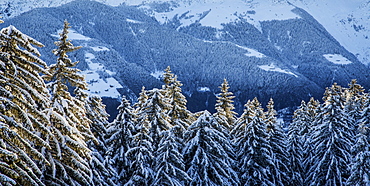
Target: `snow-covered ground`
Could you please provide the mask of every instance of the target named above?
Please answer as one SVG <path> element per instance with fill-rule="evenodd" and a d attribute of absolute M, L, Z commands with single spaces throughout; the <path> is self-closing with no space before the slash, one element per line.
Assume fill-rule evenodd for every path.
<path fill-rule="evenodd" d="M 208 26 L 220 29 L 223 28 L 222 24 L 227 23 L 234 22 L 243 18 L 253 25 L 261 31 L 260 22 L 268 20 L 283 20 L 301 18 L 289 10 L 295 9 L 295 7 L 286 3 L 268 0 L 249 1 L 241 0 L 216 0 L 210 1 L 204 0 L 206 1 L 192 1 L 192 4 L 187 1 L 177 1 L 179 6 L 172 7 L 172 11 L 166 12 L 151 12 L 154 17 L 161 23 L 166 23 L 177 15 L 180 16 L 184 16 L 184 18 L 180 20 L 181 24 L 181 27 L 189 25 L 193 23 L 198 22 L 204 26 Z M 125 4 L 138 5 L 140 1 L 129 1 Z M 151 8 L 146 5 L 144 5 L 140 8 L 149 10 Z"/>
<path fill-rule="evenodd" d="M 370 64 L 370 1 L 366 0 L 333 0 L 329 1 L 325 0 L 293 0 L 292 3 L 297 6 L 304 9 L 314 17 L 339 43 L 352 53 L 356 55 L 360 62 L 366 64 Z"/>
<path fill-rule="evenodd" d="M 158 70 L 156 71 L 151 73 L 150 75 L 154 77 L 159 80 L 160 80 L 163 75 L 164 71 L 160 71 Z"/>
<path fill-rule="evenodd" d="M 108 70 L 106 70 L 104 65 L 100 63 L 94 62 L 92 61 L 95 59 L 95 55 L 91 53 L 85 53 L 85 60 L 87 63 L 89 67 L 89 69 L 81 72 L 81 74 L 85 75 L 86 82 L 87 82 L 89 86 L 87 87 L 89 88 L 88 92 L 92 94 L 96 94 L 102 97 L 108 97 L 119 98 L 120 96 L 119 91 L 118 93 L 117 88 L 123 88 L 117 80 L 116 80 L 112 77 L 105 78 L 101 78 L 99 72 L 105 72 L 109 74 L 110 75 L 114 75 L 114 73 Z"/>
<path fill-rule="evenodd" d="M 213 41 L 203 40 L 203 42 L 210 43 L 220 43 L 233 45 L 239 48 L 243 49 L 247 51 L 248 52 L 244 54 L 249 57 L 254 57 L 261 58 L 266 57 L 265 55 L 261 53 L 254 49 L 249 48 L 244 46 L 238 45 L 228 41 Z"/>
<path fill-rule="evenodd" d="M 370 63 L 370 2 L 367 0 L 329 0 L 304 0 L 239 0 L 94 0 L 108 5 L 117 6 L 121 4 L 140 6 L 144 9 L 149 7 L 146 5 L 155 2 L 175 2 L 180 6 L 172 7 L 172 11 L 166 12 L 152 12 L 152 14 L 159 22 L 164 23 L 171 19 L 176 15 L 180 16 L 184 15 L 185 19 L 181 19 L 182 27 L 198 21 L 203 25 L 218 28 L 222 28 L 222 23 L 228 23 L 243 18 L 260 30 L 260 21 L 269 20 L 274 20 L 295 19 L 300 17 L 290 11 L 296 6 L 302 8 L 312 15 L 343 46 L 352 53 L 355 54 L 362 63 L 366 64 Z M 0 3 L 0 10 L 9 9 L 11 13 L 10 18 L 35 8 L 44 7 L 56 7 L 70 2 L 74 0 L 2 0 Z M 139 23 L 134 20 L 126 20 L 133 23 Z M 4 14 L 5 18 L 9 15 Z"/>
<path fill-rule="evenodd" d="M 243 49 L 247 51 L 247 53 L 245 55 L 249 57 L 254 57 L 261 58 L 266 57 L 265 55 L 261 53 L 256 50 L 242 46 L 238 45 L 235 45 L 238 47 Z"/>
<path fill-rule="evenodd" d="M 335 64 L 344 65 L 351 64 L 352 62 L 343 56 L 339 54 L 324 54 L 323 56 L 329 61 Z"/>
<path fill-rule="evenodd" d="M 69 30 L 68 36 L 68 40 L 83 40 L 87 41 L 91 39 L 91 38 L 88 37 L 78 33 L 77 31 L 73 29 L 69 29 L 68 32 Z M 59 34 L 51 34 L 51 36 L 59 38 L 60 37 Z M 57 33 L 60 33 L 64 30 L 58 30 Z"/>
<path fill-rule="evenodd" d="M 286 70 L 282 69 L 279 67 L 275 66 L 275 64 L 271 63 L 273 64 L 267 65 L 259 65 L 258 67 L 266 71 L 271 71 L 276 72 L 283 73 L 295 76 L 295 77 L 299 77 L 297 75 L 293 73 Z"/>
<path fill-rule="evenodd" d="M 208 87 L 198 87 L 197 90 L 199 92 L 210 92 L 210 88 Z"/>

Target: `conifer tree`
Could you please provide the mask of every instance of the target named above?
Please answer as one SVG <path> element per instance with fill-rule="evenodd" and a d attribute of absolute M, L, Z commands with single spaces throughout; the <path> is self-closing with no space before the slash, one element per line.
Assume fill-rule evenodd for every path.
<path fill-rule="evenodd" d="M 50 165 L 47 159 L 44 155 L 43 150 L 51 148 L 47 141 L 46 137 L 53 137 L 48 127 L 50 123 L 44 111 L 50 107 L 49 94 L 45 84 L 40 74 L 48 74 L 46 63 L 39 58 L 40 54 L 34 46 L 43 47 L 41 43 L 21 32 L 13 26 L 9 26 L 0 30 L 0 131 L 0 183 L 3 185 L 44 185 L 40 178 L 44 167 Z"/>
<path fill-rule="evenodd" d="M 50 75 L 45 76 L 46 80 L 50 81 L 48 86 L 51 91 L 51 100 L 52 108 L 49 113 L 51 122 L 51 130 L 57 137 L 49 142 L 52 143 L 52 148 L 48 153 L 48 159 L 52 165 L 44 173 L 44 182 L 51 185 L 55 184 L 66 185 L 93 185 L 91 168 L 89 162 L 91 159 L 91 151 L 87 146 L 86 142 L 90 140 L 97 142 L 90 129 L 90 125 L 91 121 L 86 117 L 86 110 L 82 101 L 69 94 L 67 84 L 71 86 L 86 90 L 86 83 L 83 76 L 76 73 L 80 70 L 73 68 L 78 62 L 72 62 L 68 57 L 67 53 L 78 49 L 82 47 L 76 47 L 67 39 L 68 29 L 70 28 L 69 23 L 65 20 L 63 32 L 60 35 L 60 41 L 54 42 L 58 48 L 52 51 L 58 58 L 57 63 L 50 66 Z"/>
<path fill-rule="evenodd" d="M 133 171 L 129 176 L 127 182 L 123 184 L 126 186 L 149 185 L 151 185 L 154 177 L 153 164 L 154 159 L 153 152 L 153 141 L 149 134 L 149 122 L 146 118 L 140 122 L 137 129 L 138 131 L 134 136 L 133 147 L 128 150 L 125 155 L 127 159 L 129 169 Z"/>
<path fill-rule="evenodd" d="M 163 75 L 163 80 L 165 84 L 162 88 L 164 97 L 168 98 L 170 106 L 170 110 L 168 112 L 170 123 L 174 126 L 173 131 L 175 135 L 176 140 L 181 150 L 183 144 L 183 136 L 186 130 L 189 126 L 195 120 L 191 112 L 186 107 L 187 102 L 186 98 L 182 93 L 181 87 L 183 84 L 177 80 L 177 76 L 172 73 L 169 66 L 165 69 L 165 73 Z"/>
<path fill-rule="evenodd" d="M 325 103 L 324 104 L 322 110 L 317 117 L 319 118 L 311 136 L 311 142 L 314 148 L 312 150 L 312 157 L 310 161 L 312 166 L 310 168 L 309 175 L 307 179 L 311 185 L 344 185 L 349 175 L 349 171 L 348 166 L 350 162 L 350 148 L 353 143 L 350 128 L 348 125 L 350 118 L 344 111 L 344 102 L 342 94 L 343 94 L 342 88 L 335 83 L 331 88 L 327 88 L 324 98 Z"/>
<path fill-rule="evenodd" d="M 357 84 L 357 82 L 354 78 L 349 85 L 349 88 L 346 89 L 344 94 L 345 98 L 345 111 L 352 119 L 353 123 L 350 123 L 351 131 L 352 129 L 352 133 L 355 137 L 358 126 L 358 123 L 360 118 L 360 114 L 362 109 L 362 100 L 364 89 L 361 85 Z"/>
<path fill-rule="evenodd" d="M 271 98 L 267 105 L 268 110 L 265 114 L 266 131 L 268 135 L 268 141 L 271 148 L 271 154 L 273 161 L 274 165 L 271 169 L 272 173 L 272 180 L 275 185 L 290 185 L 290 181 L 288 175 L 288 159 L 286 141 L 286 136 L 282 128 L 281 124 L 277 122 L 277 118 L 276 117 L 277 113 L 274 107 L 274 103 Z"/>
<path fill-rule="evenodd" d="M 369 132 L 366 127 L 370 127 L 370 97 L 369 93 L 365 93 L 363 96 L 362 102 L 362 106 L 363 108 L 359 116 L 359 118 L 360 118 L 358 123 L 362 125 L 365 130 L 366 128 L 367 133 L 365 134 L 369 136 L 370 139 L 370 135 Z M 361 131 L 363 130 L 359 130 L 357 132 Z"/>
<path fill-rule="evenodd" d="M 311 98 L 307 104 L 305 104 L 301 105 L 301 108 L 299 112 L 299 118 L 297 118 L 296 125 L 298 125 L 299 130 L 298 134 L 302 142 L 304 151 L 303 154 L 303 177 L 307 178 L 310 173 L 310 169 L 312 165 L 312 162 L 311 162 L 313 154 L 313 150 L 312 149 L 316 148 L 312 145 L 311 138 L 314 132 L 314 130 L 313 130 L 320 118 L 316 117 L 321 111 L 322 108 L 319 102 L 313 98 Z"/>
<path fill-rule="evenodd" d="M 174 76 L 175 76 L 172 72 L 170 66 L 166 66 L 168 67 L 164 70 L 165 72 L 163 74 L 163 81 L 165 84 L 163 89 L 166 90 L 168 90 L 170 87 L 172 83 L 173 85 L 174 80 Z"/>
<path fill-rule="evenodd" d="M 134 104 L 134 111 L 136 114 L 140 113 L 140 112 L 143 108 L 143 106 L 146 102 L 148 99 L 147 91 L 146 91 L 144 86 L 143 86 L 141 91 L 139 95 L 138 102 Z"/>
<path fill-rule="evenodd" d="M 271 147 L 267 141 L 268 135 L 266 131 L 266 125 L 263 110 L 260 105 L 260 104 L 256 97 L 253 101 L 246 104 L 246 109 L 245 109 L 241 119 L 239 119 L 232 133 L 235 133 L 234 144 L 237 148 L 236 150 L 237 164 L 240 169 L 239 172 L 239 178 L 242 185 L 250 185 L 254 186 L 261 185 L 274 185 L 274 183 L 270 181 L 272 179 L 271 175 L 272 173 L 270 169 L 274 164 L 271 154 Z M 236 130 L 242 130 L 237 132 Z"/>
<path fill-rule="evenodd" d="M 88 147 L 92 150 L 92 158 L 90 162 L 91 167 L 93 174 L 93 182 L 97 185 L 107 186 L 116 184 L 114 182 L 116 174 L 115 170 L 109 163 L 105 162 L 105 157 L 107 149 L 106 142 L 105 144 L 106 139 L 105 138 L 107 134 L 107 127 L 109 123 L 108 120 L 109 114 L 106 112 L 105 107 L 100 96 L 94 95 L 90 95 L 85 101 L 86 114 L 88 118 L 91 122 L 90 127 L 91 125 L 91 130 L 95 138 L 97 139 L 98 143 L 95 143 L 91 140 L 87 142 Z"/>
<path fill-rule="evenodd" d="M 368 136 L 369 132 L 369 125 L 367 125 L 363 123 L 361 123 L 358 128 L 358 132 L 356 136 L 356 142 L 352 150 L 354 152 L 355 156 L 352 160 L 351 167 L 351 174 L 347 181 L 347 185 L 356 186 L 365 186 L 370 185 L 370 145 Z"/>
<path fill-rule="evenodd" d="M 220 87 L 221 91 L 222 92 L 217 95 L 216 105 L 215 106 L 217 112 L 215 113 L 215 117 L 218 122 L 222 125 L 224 126 L 230 131 L 233 126 L 235 122 L 237 113 L 233 111 L 235 108 L 233 104 L 234 101 L 232 99 L 236 97 L 232 95 L 234 94 L 233 93 L 228 91 L 229 87 L 230 88 L 228 83 L 226 79 L 224 79 L 224 80 Z"/>
<path fill-rule="evenodd" d="M 296 110 L 295 111 L 293 117 L 293 122 L 289 125 L 288 130 L 288 142 L 287 149 L 289 160 L 289 174 L 291 182 L 292 185 L 299 186 L 303 186 L 304 184 L 304 163 L 303 165 L 304 157 L 303 140 L 301 135 L 302 127 L 306 125 L 303 123 L 307 121 L 307 107 L 306 103 L 302 100 L 300 107 Z"/>
<path fill-rule="evenodd" d="M 131 148 L 135 147 L 134 141 L 134 137 L 136 133 L 135 125 L 136 125 L 137 116 L 134 112 L 134 110 L 131 106 L 129 101 L 123 95 L 120 106 L 117 108 L 119 112 L 114 121 L 107 126 L 107 133 L 106 140 L 107 150 L 106 154 L 107 161 L 111 164 L 118 174 L 118 178 L 120 183 L 126 183 L 130 178 L 134 170 L 129 166 L 126 154 Z"/>
<path fill-rule="evenodd" d="M 176 137 L 173 130 L 174 126 L 171 130 L 162 132 L 162 138 L 156 151 L 156 156 L 154 164 L 154 170 L 156 173 L 152 186 L 160 185 L 177 186 L 188 185 L 191 179 L 185 171 L 185 166 L 182 154 L 181 153 L 181 148 L 178 144 Z"/>
<path fill-rule="evenodd" d="M 236 172 L 232 169 L 233 159 L 229 156 L 232 152 L 231 142 L 224 135 L 221 131 L 225 129 L 217 129 L 219 128 L 223 128 L 208 111 L 205 111 L 189 128 L 185 135 L 185 147 L 183 151 L 186 167 L 186 171 L 192 180 L 190 184 L 191 186 L 200 185 L 238 185 L 239 181 Z"/>
<path fill-rule="evenodd" d="M 145 121 L 149 122 L 149 134 L 153 141 L 153 148 L 157 149 L 160 141 L 162 137 L 160 132 L 164 131 L 169 130 L 172 126 L 169 121 L 169 117 L 166 111 L 170 109 L 170 106 L 168 102 L 168 99 L 163 96 L 159 89 L 153 89 L 148 92 L 148 97 L 147 101 L 143 104 L 140 113 L 138 113 L 139 118 L 139 122 L 141 122 Z"/>
<path fill-rule="evenodd" d="M 233 129 L 230 133 L 233 138 L 234 141 L 236 141 L 244 139 L 246 127 L 247 126 L 246 124 L 252 121 L 253 115 L 252 104 L 250 100 L 248 100 L 246 104 L 244 106 L 244 111 L 240 118 L 239 117 L 236 121 Z M 236 144 L 236 146 L 239 146 L 241 144 Z"/>

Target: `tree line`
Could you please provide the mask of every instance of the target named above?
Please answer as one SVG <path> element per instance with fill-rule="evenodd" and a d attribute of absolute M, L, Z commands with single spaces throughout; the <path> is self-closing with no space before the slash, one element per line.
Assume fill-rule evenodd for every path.
<path fill-rule="evenodd" d="M 207 111 L 192 113 L 186 108 L 187 98 L 182 94 L 181 83 L 171 71 L 170 67 L 166 68 L 162 77 L 163 87 L 150 90 L 143 88 L 136 103 L 132 105 L 123 95 L 119 109 L 119 113 L 113 122 L 108 122 L 108 115 L 100 97 L 86 94 L 87 86 L 84 78 L 75 67 L 77 63 L 68 58 L 68 53 L 82 48 L 74 45 L 67 39 L 69 24 L 65 20 L 63 30 L 53 52 L 56 56 L 56 63 L 49 66 L 39 58 L 40 54 L 36 47 L 43 47 L 41 43 L 24 34 L 13 26 L 3 28 L 0 32 L 0 185 L 97 185 L 101 186 L 128 185 L 285 185 L 370 185 L 370 156 L 369 147 L 370 99 L 363 87 L 352 80 L 347 88 L 334 84 L 326 89 L 322 103 L 312 98 L 309 102 L 302 102 L 294 113 L 293 122 L 285 129 L 277 119 L 273 99 L 269 101 L 265 110 L 256 97 L 245 104 L 243 113 L 239 116 L 234 111 L 233 96 L 226 78 L 220 86 L 220 91 L 217 95 L 216 111 L 213 115 Z"/>

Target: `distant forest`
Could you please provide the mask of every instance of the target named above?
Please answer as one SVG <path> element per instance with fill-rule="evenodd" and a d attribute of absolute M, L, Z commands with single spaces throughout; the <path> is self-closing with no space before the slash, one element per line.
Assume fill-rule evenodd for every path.
<path fill-rule="evenodd" d="M 68 39 L 69 22 L 65 21 L 63 29 L 53 51 L 56 62 L 49 66 L 39 58 L 40 54 L 36 47 L 42 47 L 43 44 L 24 34 L 13 26 L 3 28 L 0 33 L 0 185 L 97 185 L 101 186 L 116 185 L 170 185 L 174 186 L 187 185 L 256 185 L 370 185 L 370 138 L 368 129 L 370 124 L 370 95 L 353 79 L 346 88 L 335 83 L 326 89 L 322 103 L 312 98 L 309 102 L 302 102 L 299 108 L 295 110 L 292 123 L 285 129 L 277 119 L 273 99 L 269 101 L 265 110 L 256 97 L 244 104 L 244 111 L 238 118 L 233 103 L 233 94 L 226 79 L 220 86 L 220 91 L 216 96 L 215 113 L 204 111 L 193 113 L 188 110 L 186 97 L 182 93 L 182 84 L 168 66 L 162 75 L 163 87 L 146 90 L 144 86 L 137 101 L 133 106 L 124 96 L 117 110 L 118 114 L 113 122 L 108 122 L 108 115 L 100 97 L 87 94 L 88 85 L 76 66 L 78 62 L 73 62 L 67 54 L 80 48 L 72 44 Z"/>

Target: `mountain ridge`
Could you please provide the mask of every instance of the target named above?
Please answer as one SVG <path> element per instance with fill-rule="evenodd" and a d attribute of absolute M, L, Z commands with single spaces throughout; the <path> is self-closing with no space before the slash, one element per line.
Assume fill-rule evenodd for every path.
<path fill-rule="evenodd" d="M 91 1 L 75 1 L 62 6 L 49 8 L 41 8 L 27 12 L 5 21 L 0 27 L 12 24 L 29 35 L 44 43 L 46 47 L 42 49 L 42 58 L 50 64 L 54 62 L 54 57 L 50 51 L 54 48 L 53 42 L 65 18 L 71 23 L 74 43 L 85 47 L 71 55 L 73 59 L 81 61 L 79 66 L 87 76 L 91 88 L 90 93 L 99 93 L 94 87 L 107 87 L 100 90 L 100 94 L 106 97 L 109 92 L 114 99 L 122 95 L 126 95 L 134 102 L 143 85 L 148 89 L 161 86 L 160 74 L 168 65 L 184 84 L 183 90 L 189 101 L 189 108 L 194 111 L 207 109 L 214 112 L 215 95 L 224 78 L 228 78 L 232 90 L 236 96 L 235 103 L 237 112 L 241 112 L 247 100 L 257 96 L 265 104 L 272 96 L 276 103 L 276 107 L 281 109 L 286 107 L 298 105 L 301 100 L 307 100 L 311 97 L 320 98 L 325 88 L 335 82 L 345 86 L 351 79 L 355 78 L 366 88 L 370 87 L 368 81 L 369 69 L 359 62 L 355 56 L 349 52 L 318 22 L 303 9 L 295 8 L 293 13 L 301 17 L 297 19 L 277 20 L 271 20 L 260 22 L 260 30 L 244 19 L 226 24 L 220 29 L 202 25 L 198 22 L 178 28 L 179 17 L 166 24 L 161 24 L 155 17 L 149 16 L 138 6 L 131 6 L 123 5 L 114 7 Z M 166 8 L 168 5 L 156 4 L 157 8 Z"/>

